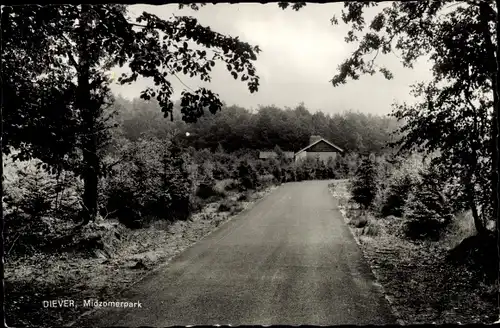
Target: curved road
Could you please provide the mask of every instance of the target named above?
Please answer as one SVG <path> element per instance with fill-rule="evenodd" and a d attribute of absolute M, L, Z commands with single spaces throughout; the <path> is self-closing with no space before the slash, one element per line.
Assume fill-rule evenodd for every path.
<path fill-rule="evenodd" d="M 260 201 L 250 210 L 242 213 L 184 252 L 165 267 L 151 275 L 120 296 L 119 300 L 140 301 L 143 308 L 125 309 L 105 309 L 94 312 L 80 319 L 77 325 L 100 326 L 157 326 L 230 324 L 235 325 L 308 324 L 312 325 L 369 324 L 394 324 L 395 320 L 384 297 L 374 283 L 374 278 L 357 245 L 344 222 L 334 199 L 328 191 L 327 180 L 284 184 Z"/>

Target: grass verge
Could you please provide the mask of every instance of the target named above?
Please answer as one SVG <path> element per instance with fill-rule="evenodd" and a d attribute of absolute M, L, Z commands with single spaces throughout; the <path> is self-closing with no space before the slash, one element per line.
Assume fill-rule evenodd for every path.
<path fill-rule="evenodd" d="M 345 181 L 335 181 L 329 186 L 333 196 L 338 199 L 340 208 L 345 220 L 361 248 L 379 283 L 383 286 L 386 296 L 400 320 L 404 324 L 492 323 L 498 319 L 498 306 L 497 299 L 498 283 L 487 283 L 476 278 L 468 268 L 451 264 L 446 259 L 449 251 L 470 234 L 470 225 L 462 218 L 457 218 L 456 228 L 452 230 L 439 242 L 410 242 L 402 237 L 403 220 L 396 217 L 376 218 L 368 214 L 360 216 L 350 203 Z M 371 225 L 377 232 L 366 230 Z"/>

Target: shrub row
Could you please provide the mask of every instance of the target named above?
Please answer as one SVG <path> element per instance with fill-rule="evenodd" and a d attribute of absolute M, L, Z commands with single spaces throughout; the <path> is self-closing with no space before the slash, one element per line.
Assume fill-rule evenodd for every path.
<path fill-rule="evenodd" d="M 207 150 L 183 149 L 168 141 L 152 137 L 131 141 L 124 139 L 117 140 L 118 149 L 104 157 L 104 163 L 115 163 L 101 180 L 99 186 L 99 213 L 102 218 L 116 218 L 130 228 L 137 228 L 148 224 L 154 220 L 185 220 L 206 203 L 227 198 L 228 194 L 235 191 L 244 192 L 241 201 L 248 199 L 251 191 L 277 183 L 315 179 L 345 178 L 352 174 L 359 161 L 359 156 L 350 154 L 325 163 L 315 159 L 293 162 L 281 156 L 277 159 L 259 160 L 255 152 L 224 153 L 221 149 L 211 152 Z M 40 247 L 50 235 L 54 237 L 54 224 L 60 225 L 61 220 L 66 220 L 68 227 L 80 221 L 81 206 L 82 182 L 75 176 L 63 171 L 57 175 L 49 173 L 38 164 L 16 168 L 16 179 L 5 180 L 5 196 L 3 200 L 6 216 L 6 247 L 16 244 L 15 250 Z M 16 166 L 12 163 L 7 163 L 11 168 Z"/>
<path fill-rule="evenodd" d="M 405 235 L 411 239 L 429 239 L 438 240 L 445 229 L 451 222 L 458 207 L 453 201 L 454 192 L 438 169 L 418 156 L 411 156 L 407 158 L 376 157 L 372 155 L 364 158 L 350 181 L 350 191 L 352 200 L 359 204 L 362 208 L 370 210 L 380 217 L 386 217 L 390 216 L 401 217 L 405 218 Z"/>

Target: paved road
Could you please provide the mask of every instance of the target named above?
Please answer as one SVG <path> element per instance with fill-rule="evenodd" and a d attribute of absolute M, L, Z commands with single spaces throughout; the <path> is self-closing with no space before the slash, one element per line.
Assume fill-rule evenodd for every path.
<path fill-rule="evenodd" d="M 113 309 L 99 310 L 84 318 L 79 324 L 94 326 L 156 326 L 218 324 L 244 325 L 297 324 L 326 325 L 355 324 L 393 324 L 395 320 L 383 296 L 374 284 L 374 279 L 368 266 L 363 259 L 362 254 L 344 222 L 334 200 L 328 190 L 326 181 L 313 181 L 308 182 L 284 184 L 254 206 L 184 252 L 167 266 L 136 285 L 119 299 L 142 302 L 143 309 Z"/>

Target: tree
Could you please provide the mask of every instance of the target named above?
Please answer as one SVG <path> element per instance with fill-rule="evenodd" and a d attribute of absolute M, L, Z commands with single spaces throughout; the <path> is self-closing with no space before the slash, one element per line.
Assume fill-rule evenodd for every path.
<path fill-rule="evenodd" d="M 2 60 L 1 87 L 4 92 L 2 107 L 5 116 L 4 125 L 5 137 L 2 152 L 8 154 L 10 145 L 20 150 L 19 159 L 39 158 L 54 170 L 68 169 L 77 173 L 84 181 L 83 205 L 86 209 L 85 222 L 93 220 L 97 213 L 98 180 L 108 169 L 102 165 L 102 150 L 109 138 L 109 115 L 105 112 L 113 100 L 109 88 L 111 78 L 108 73 L 114 67 L 128 65 L 132 73 L 123 75 L 118 79 L 121 84 L 133 83 L 140 76 L 151 78 L 156 85 L 141 92 L 141 97 L 146 100 L 156 98 L 165 116 L 173 119 L 172 87 L 169 79 L 179 73 L 192 77 L 197 75 L 204 81 L 211 81 L 210 73 L 216 61 L 223 62 L 233 77 L 247 82 L 250 93 L 258 90 L 259 80 L 252 62 L 261 50 L 233 37 L 225 36 L 199 24 L 195 18 L 178 16 L 165 20 L 146 12 L 132 22 L 128 19 L 126 7 L 122 5 L 84 5 L 46 5 L 6 6 L 2 8 Z M 214 114 L 221 109 L 222 104 L 217 95 L 203 87 L 196 90 L 183 90 L 181 98 L 181 109 L 182 119 L 187 122 L 196 122 L 207 110 Z M 198 49 L 194 49 L 188 42 L 195 43 Z"/>
<path fill-rule="evenodd" d="M 370 1 L 343 2 L 345 9 L 342 13 L 342 21 L 351 26 L 346 38 L 347 43 L 357 42 L 358 46 L 351 56 L 340 65 L 338 74 L 331 80 L 333 86 L 343 85 L 349 79 L 357 80 L 363 74 L 375 74 L 377 70 L 389 80 L 393 75 L 387 68 L 378 66 L 375 61 L 378 55 L 398 52 L 404 66 L 411 68 L 417 59 L 427 55 L 433 63 L 434 77 L 434 94 L 443 98 L 450 94 L 464 92 L 470 95 L 481 92 L 486 93 L 490 101 L 486 106 L 490 109 L 491 117 L 488 124 L 490 162 L 489 177 L 490 190 L 489 199 L 492 204 L 492 218 L 496 221 L 497 233 L 500 234 L 499 213 L 500 187 L 500 176 L 498 172 L 499 158 L 500 119 L 499 112 L 500 43 L 496 41 L 500 38 L 499 10 L 500 0 L 491 1 L 473 0 L 461 2 L 447 0 L 421 1 L 395 2 L 384 8 L 367 24 L 364 17 L 367 8 L 378 6 L 378 2 Z M 306 4 L 294 5 L 293 9 L 298 10 Z M 332 17 L 331 24 L 338 24 L 337 17 Z M 288 3 L 279 3 L 284 10 L 288 7 Z M 478 97 L 468 96 L 472 104 Z M 442 111 L 440 118 L 446 118 L 446 112 Z M 440 138 L 440 134 L 435 134 L 434 138 Z M 437 82 L 447 82 L 443 86 Z"/>
<path fill-rule="evenodd" d="M 355 175 L 351 181 L 350 190 L 352 195 L 352 199 L 363 207 L 363 209 L 367 209 L 371 206 L 376 195 L 377 187 L 377 175 L 376 164 L 373 156 L 371 155 L 364 158 L 359 166 L 356 171 Z"/>
<path fill-rule="evenodd" d="M 394 114 L 399 118 L 407 120 L 407 124 L 400 129 L 404 136 L 399 142 L 401 146 L 400 151 L 424 149 L 428 153 L 439 153 L 432 159 L 432 165 L 444 172 L 449 183 L 457 176 L 461 187 L 455 199 L 464 203 L 471 209 L 476 229 L 479 234 L 487 233 L 485 220 L 494 218 L 491 197 L 492 186 L 489 177 L 491 173 L 491 142 L 490 136 L 487 132 L 491 124 L 489 117 L 491 113 L 491 102 L 483 94 L 464 92 L 451 88 L 445 91 L 438 89 L 433 82 L 428 86 L 420 85 L 416 87 L 416 94 L 425 99 L 418 105 L 400 105 Z"/>
<path fill-rule="evenodd" d="M 431 165 L 428 169 L 420 173 L 421 180 L 410 194 L 404 206 L 404 215 L 407 220 L 406 225 L 406 232 L 409 237 L 417 238 L 427 238 L 438 239 L 440 231 L 449 224 L 453 217 L 453 211 L 450 205 L 441 180 L 439 169 Z"/>

